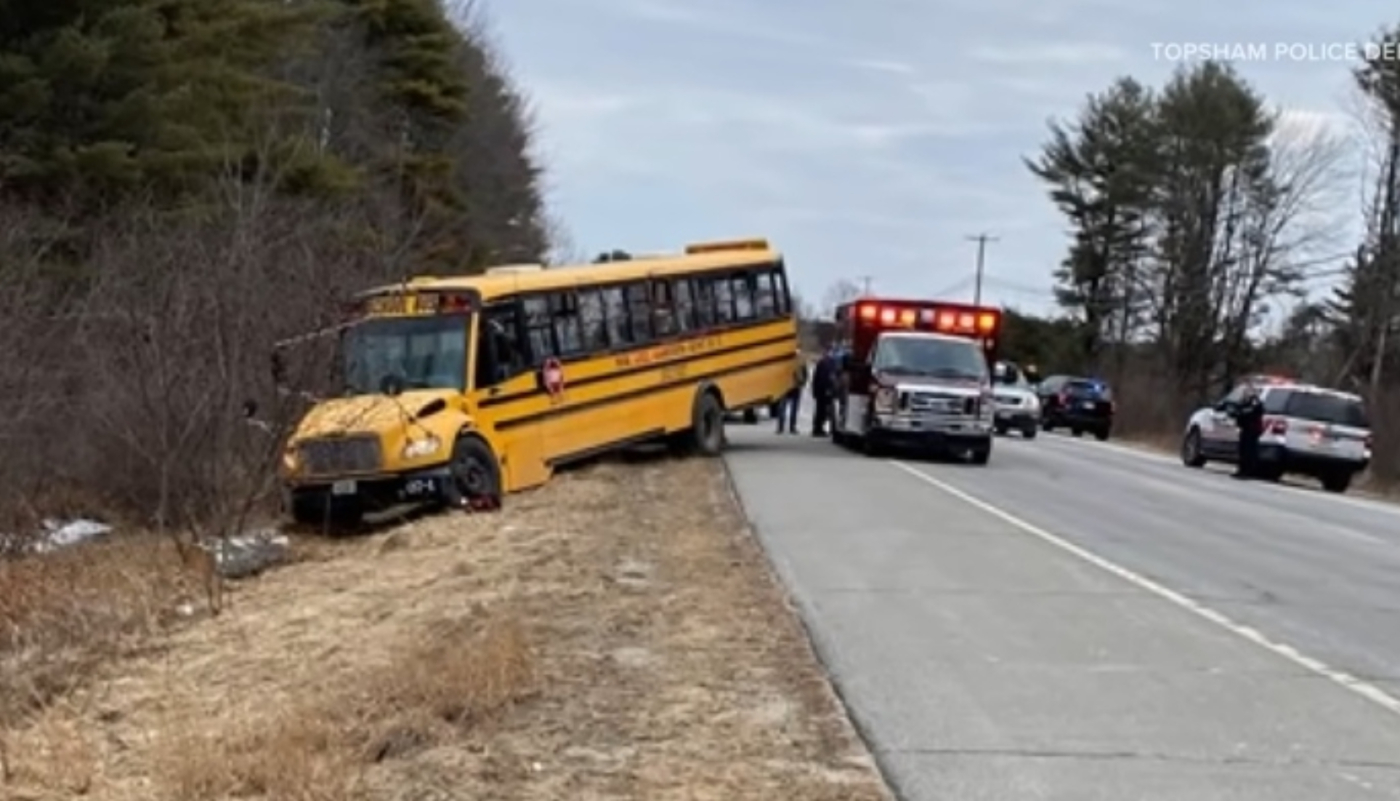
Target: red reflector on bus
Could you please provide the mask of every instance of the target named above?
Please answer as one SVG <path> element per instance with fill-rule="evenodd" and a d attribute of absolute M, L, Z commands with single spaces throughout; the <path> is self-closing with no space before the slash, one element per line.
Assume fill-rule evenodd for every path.
<path fill-rule="evenodd" d="M 859 316 L 865 320 L 874 320 L 877 314 L 877 307 L 873 305 L 863 305 L 859 307 Z"/>
<path fill-rule="evenodd" d="M 881 311 L 880 318 L 881 323 L 887 325 L 892 325 L 895 321 L 895 310 L 892 308 L 886 308 Z"/>

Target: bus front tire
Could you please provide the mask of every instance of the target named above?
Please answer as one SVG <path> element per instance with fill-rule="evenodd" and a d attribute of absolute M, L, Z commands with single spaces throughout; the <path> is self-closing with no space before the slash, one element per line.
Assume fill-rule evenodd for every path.
<path fill-rule="evenodd" d="M 442 492 L 445 502 L 451 507 L 481 510 L 500 508 L 502 491 L 501 473 L 495 455 L 487 444 L 475 435 L 460 436 L 455 442 L 449 468 L 449 476 L 444 479 Z"/>
<path fill-rule="evenodd" d="M 712 457 L 720 455 L 724 445 L 724 410 L 715 392 L 710 390 L 704 390 L 696 398 L 692 415 L 692 425 L 690 433 L 690 448 L 695 454 Z"/>

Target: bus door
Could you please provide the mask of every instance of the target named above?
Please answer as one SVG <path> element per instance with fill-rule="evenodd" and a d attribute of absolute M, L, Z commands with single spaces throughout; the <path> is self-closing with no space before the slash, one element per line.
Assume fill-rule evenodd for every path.
<path fill-rule="evenodd" d="M 509 486 L 528 485 L 546 480 L 548 475 L 543 456 L 543 421 L 538 415 L 541 400 L 538 390 L 538 375 L 533 365 L 520 317 L 518 300 L 486 306 L 477 317 L 473 392 L 473 414 L 478 427 L 494 432 L 503 474 Z"/>

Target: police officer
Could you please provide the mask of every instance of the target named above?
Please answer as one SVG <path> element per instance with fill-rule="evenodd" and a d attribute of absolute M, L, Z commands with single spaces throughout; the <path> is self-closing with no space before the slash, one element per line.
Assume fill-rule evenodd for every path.
<path fill-rule="evenodd" d="M 1245 385 L 1243 397 L 1233 409 L 1233 416 L 1239 432 L 1239 450 L 1237 468 L 1233 476 L 1241 479 L 1258 477 L 1259 473 L 1259 443 L 1263 430 L 1264 407 L 1257 389 L 1251 382 Z"/>
<path fill-rule="evenodd" d="M 812 436 L 819 437 L 827 436 L 826 426 L 831 422 L 832 409 L 837 387 L 837 369 L 838 361 L 834 346 L 827 349 L 817 364 L 812 377 L 812 391 L 816 407 L 813 416 Z"/>
<path fill-rule="evenodd" d="M 797 425 L 798 413 L 802 396 L 809 378 L 807 362 L 800 349 L 797 352 L 798 359 L 793 378 L 793 386 L 778 403 L 775 415 L 777 422 L 777 433 L 782 434 L 785 430 L 785 423 L 787 433 L 798 434 Z"/>

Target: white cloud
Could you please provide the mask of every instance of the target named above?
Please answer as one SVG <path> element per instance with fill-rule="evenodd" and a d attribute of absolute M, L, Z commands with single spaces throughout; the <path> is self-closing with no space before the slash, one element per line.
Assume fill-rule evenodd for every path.
<path fill-rule="evenodd" d="M 997 64 L 1024 65 L 1042 68 L 1060 65 L 1096 64 L 1120 62 L 1127 58 L 1127 52 L 1120 47 L 1101 43 L 1088 42 L 1084 43 L 1025 43 L 1017 45 L 983 45 L 972 48 L 968 54 L 975 60 Z"/>
<path fill-rule="evenodd" d="M 918 71 L 915 67 L 905 62 L 879 59 L 850 59 L 845 62 L 848 66 L 867 71 L 899 75 L 913 75 Z"/>

